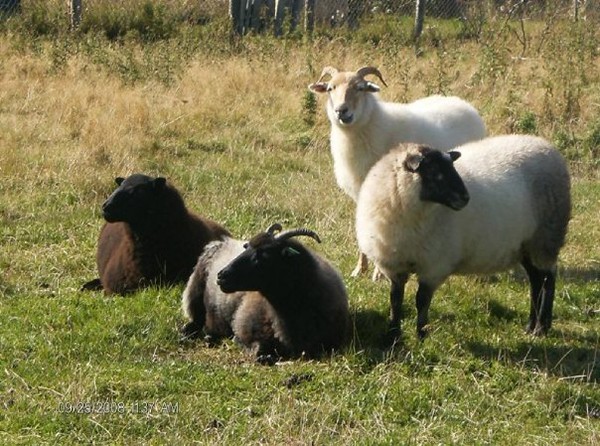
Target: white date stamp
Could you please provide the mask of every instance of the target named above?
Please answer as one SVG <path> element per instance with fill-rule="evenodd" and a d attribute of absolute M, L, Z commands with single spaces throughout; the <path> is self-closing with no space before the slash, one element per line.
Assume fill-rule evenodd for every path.
<path fill-rule="evenodd" d="M 132 401 L 128 402 L 111 400 L 105 400 L 103 401 L 78 401 L 74 402 L 68 401 L 63 401 L 59 402 L 57 409 L 59 413 L 72 414 L 168 414 L 179 414 L 179 402 L 151 401 Z"/>

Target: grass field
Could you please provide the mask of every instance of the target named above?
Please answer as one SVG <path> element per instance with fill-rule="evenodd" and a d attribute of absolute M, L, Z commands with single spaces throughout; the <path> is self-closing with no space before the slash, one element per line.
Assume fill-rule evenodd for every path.
<path fill-rule="evenodd" d="M 132 33 L 115 40 L 99 33 L 32 35 L 18 27 L 4 26 L 0 44 L 0 444 L 504 444 L 519 445 L 600 444 L 600 30 L 568 23 L 528 24 L 525 45 L 517 25 L 490 23 L 476 38 L 463 39 L 445 22 L 431 24 L 416 51 L 399 24 L 372 23 L 354 34 L 317 34 L 312 41 L 291 35 L 278 40 L 263 35 L 231 40 L 222 26 L 186 28 L 151 43 Z M 519 271 L 485 278 L 453 277 L 436 293 L 430 314 L 433 332 L 423 344 L 416 339 L 414 301 L 407 297 L 403 342 L 390 351 L 379 343 L 386 326 L 388 283 L 349 278 L 356 256 L 352 202 L 336 187 L 328 147 L 328 124 L 320 97 L 316 103 L 306 90 L 325 64 L 350 69 L 369 64 L 379 66 L 390 87 L 380 93 L 385 100 L 412 100 L 429 93 L 458 94 L 479 107 L 491 133 L 532 132 L 554 141 L 569 161 L 573 177 L 573 213 L 567 243 L 561 254 L 553 330 L 546 338 L 532 338 L 523 332 L 529 309 L 527 285 Z M 323 245 L 309 244 L 340 268 L 349 291 L 354 333 L 348 349 L 318 361 L 291 361 L 271 367 L 258 366 L 231 341 L 215 348 L 179 339 L 178 329 L 185 323 L 179 307 L 182 287 L 147 289 L 125 298 L 79 291 L 81 284 L 95 276 L 95 244 L 102 222 L 99 207 L 114 186 L 113 178 L 136 172 L 167 176 L 182 192 L 190 208 L 224 224 L 239 238 L 248 237 L 278 220 L 286 227 L 306 226 L 320 233 Z"/>

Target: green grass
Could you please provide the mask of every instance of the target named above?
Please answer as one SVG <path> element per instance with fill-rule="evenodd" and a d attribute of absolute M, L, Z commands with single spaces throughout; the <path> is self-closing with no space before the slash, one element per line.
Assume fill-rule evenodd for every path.
<path fill-rule="evenodd" d="M 599 31 L 558 24 L 544 35 L 540 24 L 530 24 L 528 53 L 523 57 L 511 31 L 492 22 L 474 41 L 451 35 L 455 25 L 440 23 L 424 37 L 418 56 L 402 36 L 389 42 L 395 23 L 372 24 L 354 37 L 341 30 L 333 41 L 324 33 L 307 42 L 293 36 L 278 40 L 261 35 L 223 41 L 220 27 L 179 28 L 155 42 L 138 35 L 113 42 L 100 32 L 62 38 L 31 36 L 7 26 L 0 43 L 0 444 L 194 444 L 600 444 L 600 406 L 600 185 L 598 169 L 599 56 L 591 44 Z M 533 132 L 554 140 L 570 162 L 573 179 L 573 214 L 567 243 L 561 254 L 553 330 L 547 338 L 535 339 L 523 333 L 529 308 L 527 285 L 520 271 L 485 278 L 453 277 L 437 291 L 431 307 L 431 335 L 423 344 L 415 337 L 414 281 L 409 282 L 402 343 L 388 350 L 379 342 L 386 327 L 388 283 L 348 277 L 356 258 L 352 202 L 336 187 L 328 147 L 328 124 L 320 97 L 317 106 L 306 95 L 306 85 L 316 79 L 325 64 L 349 69 L 372 63 L 380 67 L 390 87 L 381 92 L 384 99 L 411 100 L 430 92 L 462 95 L 480 108 L 492 134 L 514 131 Z M 258 366 L 230 340 L 215 348 L 179 340 L 178 330 L 185 322 L 179 307 L 182 287 L 146 289 L 126 298 L 79 291 L 81 284 L 95 276 L 95 244 L 102 222 L 98 208 L 114 186 L 113 178 L 135 172 L 167 176 L 183 193 L 190 208 L 223 223 L 238 237 L 247 237 L 277 221 L 288 227 L 306 226 L 319 232 L 323 245 L 308 243 L 341 269 L 350 297 L 354 334 L 348 349 L 318 361 L 290 361 L 271 367 Z"/>

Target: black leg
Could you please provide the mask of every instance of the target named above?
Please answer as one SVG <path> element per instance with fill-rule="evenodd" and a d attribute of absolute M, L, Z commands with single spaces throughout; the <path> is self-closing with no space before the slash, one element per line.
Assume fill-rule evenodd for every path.
<path fill-rule="evenodd" d="M 390 302 L 390 314 L 388 334 L 391 342 L 395 341 L 399 338 L 401 331 L 402 307 L 404 296 L 404 291 L 405 285 L 408 279 L 408 274 L 401 274 L 391 281 Z"/>
<path fill-rule="evenodd" d="M 535 328 L 534 333 L 536 335 L 542 335 L 547 333 L 551 327 L 552 322 L 553 304 L 555 292 L 556 275 L 554 269 L 553 271 L 544 271 L 543 292 L 543 296 L 540 311 L 539 321 Z"/>
<path fill-rule="evenodd" d="M 423 282 L 419 282 L 418 290 L 416 295 L 417 319 L 417 334 L 422 341 L 427 335 L 425 328 L 428 323 L 428 312 L 435 289 L 431 286 Z"/>
<path fill-rule="evenodd" d="M 541 311 L 542 295 L 544 280 L 544 273 L 539 269 L 533 265 L 528 257 L 524 257 L 521 263 L 525 270 L 528 276 L 530 284 L 530 310 L 529 321 L 526 330 L 529 333 L 533 333 L 539 320 Z"/>

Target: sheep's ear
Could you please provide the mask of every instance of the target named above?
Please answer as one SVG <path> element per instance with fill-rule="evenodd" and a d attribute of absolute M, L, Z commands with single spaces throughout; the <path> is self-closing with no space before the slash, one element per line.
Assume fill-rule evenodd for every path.
<path fill-rule="evenodd" d="M 308 86 L 309 90 L 315 93 L 326 93 L 328 88 L 328 83 L 326 82 L 315 82 L 317 83 L 313 83 Z"/>
<path fill-rule="evenodd" d="M 117 177 L 115 178 L 115 182 L 119 187 L 122 184 L 125 179 L 126 178 L 121 177 Z"/>
<path fill-rule="evenodd" d="M 292 257 L 300 255 L 300 252 L 290 246 L 288 246 L 284 248 L 281 253 L 283 257 Z"/>
<path fill-rule="evenodd" d="M 364 91 L 368 92 L 375 93 L 380 91 L 380 87 L 376 84 L 372 82 L 368 81 L 363 81 L 365 82 L 361 82 L 358 86 L 358 90 L 360 91 Z"/>
<path fill-rule="evenodd" d="M 163 177 L 158 177 L 152 182 L 154 183 L 154 187 L 159 190 L 163 188 L 165 188 L 164 187 L 166 183 L 166 179 Z"/>
<path fill-rule="evenodd" d="M 407 171 L 411 172 L 415 172 L 419 169 L 420 164 L 424 158 L 421 154 L 411 154 L 406 157 L 406 158 L 404 162 L 404 166 Z"/>
<path fill-rule="evenodd" d="M 449 154 L 452 161 L 453 162 L 460 158 L 461 154 L 460 152 L 454 151 L 449 151 L 451 152 L 446 152 Z"/>

